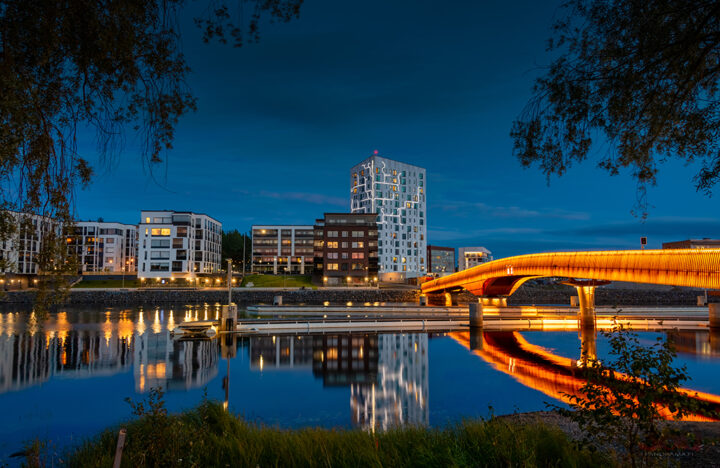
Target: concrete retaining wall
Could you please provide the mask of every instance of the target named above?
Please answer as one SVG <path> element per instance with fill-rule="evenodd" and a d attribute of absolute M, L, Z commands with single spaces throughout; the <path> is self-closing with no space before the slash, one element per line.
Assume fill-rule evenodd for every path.
<path fill-rule="evenodd" d="M 257 290 L 244 288 L 233 291 L 233 301 L 240 305 L 263 304 L 272 304 L 274 295 L 283 295 L 283 304 L 299 304 L 318 305 L 326 301 L 336 304 L 344 303 L 350 301 L 354 303 L 375 302 L 418 302 L 419 291 L 404 289 L 400 290 L 390 289 L 373 290 L 369 289 L 331 289 L 309 290 Z M 227 299 L 227 292 L 220 290 L 173 290 L 141 289 L 139 290 L 98 290 L 72 291 L 65 305 L 140 305 L 168 303 L 224 303 Z M 703 291 L 680 288 L 665 291 L 634 289 L 598 288 L 596 295 L 596 305 L 611 306 L 690 306 L 697 305 L 697 296 L 703 295 Z M 569 305 L 571 296 L 576 294 L 573 288 L 556 288 L 530 287 L 523 286 L 509 298 L 508 305 Z M 35 297 L 35 291 L 12 291 L 0 296 L 0 304 L 33 304 Z M 459 303 L 464 304 L 477 301 L 476 297 L 468 293 L 460 293 Z M 709 302 L 720 302 L 720 297 L 708 296 Z"/>
<path fill-rule="evenodd" d="M 362 289 L 326 290 L 290 290 L 286 291 L 268 290 L 239 289 L 233 292 L 233 301 L 239 305 L 262 304 L 272 304 L 274 295 L 283 295 L 283 304 L 300 304 L 319 305 L 326 301 L 333 303 L 345 303 L 350 300 L 355 303 L 374 302 L 417 302 L 418 292 L 414 290 L 391 290 L 387 289 L 377 290 Z M 71 291 L 69 298 L 65 301 L 63 305 L 134 305 L 172 303 L 192 304 L 197 303 L 227 303 L 227 291 L 215 290 L 171 290 L 141 289 L 132 290 Z M 8 292 L 4 297 L 0 297 L 0 303 L 25 304 L 34 303 L 35 291 L 19 291 L 17 292 Z"/>

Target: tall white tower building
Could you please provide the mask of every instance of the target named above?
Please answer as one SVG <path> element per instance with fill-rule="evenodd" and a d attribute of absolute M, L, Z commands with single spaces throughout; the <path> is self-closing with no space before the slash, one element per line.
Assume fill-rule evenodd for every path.
<path fill-rule="evenodd" d="M 427 230 L 426 191 L 427 183 L 426 170 L 420 167 L 380 157 L 375 150 L 373 155 L 351 168 L 351 213 L 376 213 L 379 234 L 378 241 L 379 275 L 381 280 L 389 281 L 420 276 L 427 272 Z"/>

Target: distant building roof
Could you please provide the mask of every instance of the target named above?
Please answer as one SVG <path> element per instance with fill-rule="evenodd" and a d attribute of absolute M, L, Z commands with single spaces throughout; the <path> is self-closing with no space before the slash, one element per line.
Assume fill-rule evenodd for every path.
<path fill-rule="evenodd" d="M 679 241 L 667 242 L 662 244 L 662 249 L 671 249 L 694 248 L 702 248 L 715 247 L 720 248 L 720 239 L 702 238 L 704 239 L 690 239 Z"/>

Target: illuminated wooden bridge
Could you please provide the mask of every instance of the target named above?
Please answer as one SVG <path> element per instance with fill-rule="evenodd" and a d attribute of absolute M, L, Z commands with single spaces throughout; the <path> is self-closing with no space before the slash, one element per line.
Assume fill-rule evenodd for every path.
<path fill-rule="evenodd" d="M 594 308 L 594 287 L 613 281 L 617 281 L 712 289 L 720 289 L 720 249 L 664 249 L 654 250 L 591 251 L 542 253 L 516 256 L 493 261 L 422 284 L 422 292 L 427 295 L 448 294 L 464 289 L 481 298 L 483 303 L 496 304 L 492 300 L 503 301 L 512 294 L 526 281 L 534 278 L 549 277 L 569 278 L 566 283 L 577 287 L 581 310 Z"/>

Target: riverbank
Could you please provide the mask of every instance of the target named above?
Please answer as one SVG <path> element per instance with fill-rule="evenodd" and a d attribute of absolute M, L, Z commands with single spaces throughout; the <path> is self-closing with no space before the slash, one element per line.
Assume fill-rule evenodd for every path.
<path fill-rule="evenodd" d="M 333 430 L 313 428 L 285 430 L 251 424 L 223 410 L 221 404 L 205 401 L 196 408 L 177 415 L 167 415 L 159 401 L 144 402 L 140 418 L 124 426 L 127 430 L 127 443 L 122 455 L 122 466 L 142 467 L 147 466 L 335 466 L 377 466 L 410 467 L 429 466 L 588 466 L 613 465 L 612 459 L 606 454 L 579 448 L 558 428 L 536 422 L 517 422 L 501 419 L 467 421 L 444 429 L 410 427 L 382 432 L 337 429 Z M 64 463 L 70 466 L 112 466 L 118 435 L 118 428 L 103 432 L 100 436 L 63 456 Z M 60 461 L 49 451 L 40 453 L 39 461 L 49 466 Z"/>
<path fill-rule="evenodd" d="M 396 303 L 418 303 L 420 294 L 419 289 L 331 288 L 308 289 L 298 288 L 233 288 L 233 301 L 241 306 L 260 304 L 272 304 L 275 296 L 282 295 L 284 304 L 321 305 L 326 302 L 334 304 L 377 302 Z M 228 294 L 226 289 L 205 289 L 183 288 L 165 289 L 153 288 L 113 289 L 72 289 L 63 305 L 129 306 L 171 303 L 195 304 L 210 303 L 226 303 Z M 617 307 L 628 306 L 697 306 L 697 297 L 704 295 L 703 291 L 686 288 L 676 288 L 658 289 L 650 287 L 621 288 L 599 287 L 596 292 L 596 305 Z M 508 305 L 569 305 L 571 296 L 577 295 L 575 289 L 564 285 L 524 285 L 508 299 Z M 37 292 L 33 290 L 7 292 L 0 296 L 0 304 L 33 304 Z M 464 292 L 457 296 L 458 302 L 463 305 L 478 299 L 471 294 Z M 709 302 L 720 302 L 720 297 L 708 296 Z"/>
<path fill-rule="evenodd" d="M 233 302 L 241 306 L 256 304 L 273 304 L 274 296 L 283 296 L 283 304 L 297 304 L 320 305 L 327 301 L 335 304 L 375 302 L 410 303 L 418 301 L 418 291 L 405 289 L 373 289 L 369 288 L 341 289 L 323 289 L 313 290 L 309 289 L 251 288 L 234 288 L 232 296 Z M 228 293 L 226 289 L 182 289 L 139 288 L 135 289 L 107 289 L 71 290 L 63 305 L 70 306 L 78 305 L 127 306 L 172 303 L 192 304 L 213 303 L 227 303 Z M 33 304 L 37 292 L 29 290 L 8 292 L 0 299 L 0 304 Z"/>
<path fill-rule="evenodd" d="M 108 430 L 61 455 L 44 444 L 34 443 L 27 452 L 28 466 L 60 465 L 110 467 L 114 460 L 120 426 L 127 430 L 121 466 L 143 467 L 148 466 L 394 466 L 623 466 L 621 455 L 611 447 L 598 450 L 582 444 L 583 434 L 575 423 L 555 412 L 523 413 L 477 420 L 469 420 L 441 429 L 417 427 L 406 427 L 385 431 L 310 428 L 289 430 L 252 424 L 224 410 L 220 403 L 204 401 L 195 408 L 176 415 L 168 415 L 161 400 L 154 393 L 148 400 L 133 404 L 138 419 Z M 652 459 L 657 465 L 678 464 L 685 466 L 713 466 L 720 455 L 720 423 L 706 423 L 671 421 L 666 423 L 685 437 L 692 433 L 693 446 L 654 453 Z"/>

